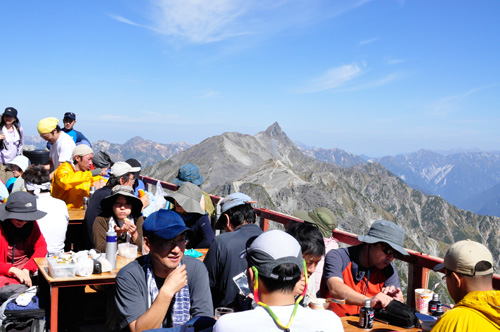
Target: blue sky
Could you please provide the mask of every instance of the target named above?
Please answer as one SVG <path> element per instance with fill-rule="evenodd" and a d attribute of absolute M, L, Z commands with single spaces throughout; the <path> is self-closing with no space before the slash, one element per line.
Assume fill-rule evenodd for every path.
<path fill-rule="evenodd" d="M 0 108 L 15 106 L 27 135 L 36 135 L 37 120 L 49 116 L 61 117 L 67 110 L 77 113 L 77 127 L 92 141 L 102 139 L 119 144 L 136 135 L 162 143 L 186 141 L 195 145 L 208 137 L 232 131 L 253 135 L 277 121 L 290 138 L 310 146 L 344 149 L 353 153 L 377 156 L 427 149 L 481 148 L 500 151 L 500 1 L 409 1 L 279 0 L 269 1 L 227 0 L 57 1 L 1 1 L 0 6 L 0 43 Z"/>

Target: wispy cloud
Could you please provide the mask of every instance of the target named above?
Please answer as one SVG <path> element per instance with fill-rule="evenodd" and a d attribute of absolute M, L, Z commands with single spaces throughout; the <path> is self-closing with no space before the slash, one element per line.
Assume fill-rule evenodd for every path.
<path fill-rule="evenodd" d="M 443 97 L 434 102 L 431 103 L 426 107 L 431 110 L 429 111 L 430 115 L 441 117 L 445 117 L 458 111 L 460 108 L 459 102 L 474 94 L 478 92 L 489 88 L 494 87 L 499 85 L 498 83 L 494 83 L 470 89 L 464 92 L 451 95 Z"/>
<path fill-rule="evenodd" d="M 301 89 L 298 89 L 297 93 L 310 93 L 317 92 L 334 89 L 342 86 L 348 82 L 363 74 L 363 69 L 357 63 L 353 63 L 348 65 L 343 65 L 339 67 L 329 69 L 326 73 L 315 79 L 311 80 L 307 86 Z"/>
<path fill-rule="evenodd" d="M 378 40 L 379 38 L 377 37 L 375 37 L 367 40 L 363 40 L 358 43 L 358 46 L 364 46 L 372 43 Z"/>
<path fill-rule="evenodd" d="M 273 1 L 261 0 L 248 1 L 244 0 L 150 0 L 151 13 L 149 18 L 150 22 L 146 24 L 140 24 L 119 15 L 110 15 L 110 17 L 120 22 L 153 30 L 168 37 L 175 38 L 191 43 L 202 44 L 217 42 L 239 36 L 250 35 L 268 35 L 287 28 L 317 23 L 356 9 L 372 0 L 340 0 L 333 2 L 329 2 L 322 0 L 310 0 L 306 2 L 299 0 L 277 0 Z"/>
<path fill-rule="evenodd" d="M 396 80 L 401 78 L 404 75 L 400 73 L 392 73 L 380 79 L 352 86 L 339 89 L 337 90 L 340 92 L 349 92 L 365 90 L 371 89 L 383 86 L 391 83 Z"/>
<path fill-rule="evenodd" d="M 215 91 L 205 91 L 204 93 L 203 91 L 199 97 L 199 98 L 204 99 L 211 99 L 216 98 L 222 95 L 220 94 L 222 93 Z"/>

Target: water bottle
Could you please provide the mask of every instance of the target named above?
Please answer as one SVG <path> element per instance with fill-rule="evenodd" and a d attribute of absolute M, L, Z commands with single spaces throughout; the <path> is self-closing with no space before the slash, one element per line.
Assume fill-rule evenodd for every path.
<path fill-rule="evenodd" d="M 365 299 L 365 303 L 363 307 L 360 309 L 359 320 L 359 326 L 363 329 L 367 330 L 371 330 L 373 328 L 374 316 L 374 310 L 371 306 L 371 300 L 369 299 Z"/>
<path fill-rule="evenodd" d="M 117 243 L 117 235 L 116 231 L 112 228 L 110 226 L 110 228 L 106 234 L 106 258 L 111 264 L 112 270 L 116 269 L 116 265 Z"/>
<path fill-rule="evenodd" d="M 93 186 L 91 186 L 89 190 L 89 197 L 88 195 L 89 201 L 90 199 L 95 192 L 95 187 Z"/>
<path fill-rule="evenodd" d="M 439 294 L 435 293 L 434 293 L 431 301 L 429 301 L 428 308 L 428 313 L 433 316 L 437 311 L 438 305 L 440 305 L 441 303 L 439 298 Z M 441 306 L 442 309 L 442 304 Z"/>

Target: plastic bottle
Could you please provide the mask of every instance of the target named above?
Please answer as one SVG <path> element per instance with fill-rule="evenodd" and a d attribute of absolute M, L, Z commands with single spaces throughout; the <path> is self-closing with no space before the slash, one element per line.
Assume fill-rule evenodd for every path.
<path fill-rule="evenodd" d="M 365 302 L 364 306 L 360 309 L 359 320 L 359 326 L 363 329 L 367 330 L 371 330 L 373 328 L 374 314 L 374 310 L 371 306 L 371 300 L 369 299 L 365 299 Z"/>
<path fill-rule="evenodd" d="M 439 294 L 435 293 L 434 293 L 431 301 L 429 301 L 428 308 L 428 313 L 431 315 L 435 315 L 433 314 L 437 311 L 438 305 L 441 305 L 441 312 L 442 310 L 442 306 L 440 301 Z"/>
<path fill-rule="evenodd" d="M 90 201 L 90 199 L 95 192 L 95 187 L 93 186 L 91 186 L 89 190 L 89 194 L 88 198 Z"/>
<path fill-rule="evenodd" d="M 107 233 L 106 234 L 106 259 L 110 262 L 112 269 L 116 269 L 116 265 L 117 243 L 117 235 L 116 231 L 112 228 L 111 224 L 109 229 Z"/>

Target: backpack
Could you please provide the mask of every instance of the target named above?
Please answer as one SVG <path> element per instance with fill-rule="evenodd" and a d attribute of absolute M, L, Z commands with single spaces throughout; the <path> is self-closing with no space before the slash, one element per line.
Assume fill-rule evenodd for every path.
<path fill-rule="evenodd" d="M 27 306 L 20 306 L 15 302 L 15 298 L 8 300 L 9 301 L 5 308 L 4 313 L 5 317 L 0 327 L 0 332 L 15 332 L 19 331 L 28 332 L 45 332 L 45 310 L 40 308 L 39 303 L 39 298 L 34 295 L 30 302 Z"/>

